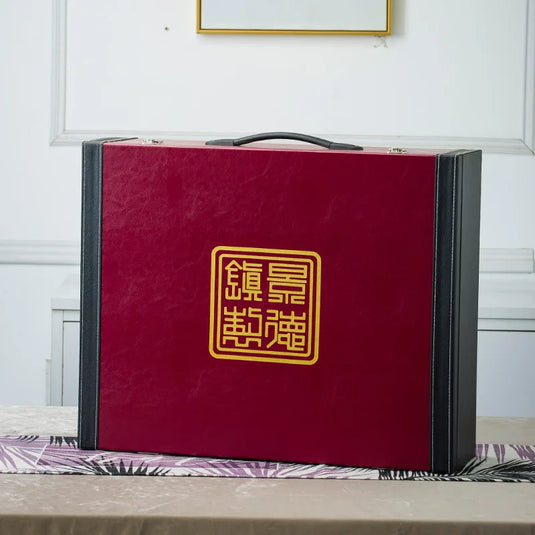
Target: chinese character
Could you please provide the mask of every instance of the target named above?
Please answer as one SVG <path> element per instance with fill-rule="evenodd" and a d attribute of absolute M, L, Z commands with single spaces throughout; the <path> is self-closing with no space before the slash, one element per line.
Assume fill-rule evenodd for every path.
<path fill-rule="evenodd" d="M 305 305 L 306 289 L 308 278 L 308 264 L 286 263 L 279 263 L 271 262 L 269 265 L 269 275 L 267 279 L 269 282 L 269 291 L 268 298 L 269 302 L 301 305 Z"/>
<path fill-rule="evenodd" d="M 265 337 L 269 339 L 270 335 L 270 331 L 273 331 L 270 341 L 266 347 L 269 349 L 275 344 L 283 346 L 289 351 L 304 351 L 306 343 L 306 330 L 307 326 L 306 321 L 307 317 L 305 312 L 297 316 L 293 310 L 290 314 L 285 314 L 278 310 L 268 309 L 265 327 Z"/>
<path fill-rule="evenodd" d="M 233 259 L 225 268 L 227 274 L 225 292 L 225 298 L 229 300 L 261 301 L 261 281 L 262 263 L 249 262 L 244 260 L 241 264 Z"/>
<path fill-rule="evenodd" d="M 233 347 L 241 347 L 248 348 L 255 343 L 257 347 L 261 347 L 262 335 L 262 314 L 260 309 L 251 307 L 240 309 L 235 306 L 230 309 L 224 306 L 223 317 L 223 344 L 230 342 L 234 343 Z"/>

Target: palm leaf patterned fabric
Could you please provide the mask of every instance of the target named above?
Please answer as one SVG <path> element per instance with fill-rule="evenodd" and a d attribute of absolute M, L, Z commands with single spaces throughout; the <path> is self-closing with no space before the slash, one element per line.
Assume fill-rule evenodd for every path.
<path fill-rule="evenodd" d="M 0 436 L 0 473 L 73 474 L 124 476 L 196 476 L 273 478 L 368 479 L 436 481 L 535 482 L 535 445 L 477 444 L 474 458 L 457 474 L 440 475 L 419 471 L 330 466 L 263 461 L 238 460 L 102 451 L 90 451 L 78 449 L 77 439 L 73 437 L 51 436 Z"/>

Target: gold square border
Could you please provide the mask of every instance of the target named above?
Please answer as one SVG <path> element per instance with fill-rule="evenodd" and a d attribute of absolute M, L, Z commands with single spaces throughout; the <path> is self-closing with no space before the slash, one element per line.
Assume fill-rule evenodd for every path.
<path fill-rule="evenodd" d="M 216 295 L 219 297 L 222 291 L 222 260 L 226 258 L 230 259 L 235 258 L 243 259 L 246 255 L 240 254 L 224 253 L 217 256 L 217 269 L 219 282 Z M 307 347 L 309 350 L 302 355 L 302 360 L 310 356 L 312 349 L 311 331 L 314 326 L 313 309 L 313 303 L 310 299 L 308 321 L 309 333 Z M 217 319 L 216 324 L 216 349 L 224 354 L 226 348 L 222 348 L 219 343 L 221 336 L 220 328 L 221 326 L 221 311 L 219 306 L 216 306 Z M 264 256 L 260 255 L 247 255 L 254 260 L 270 260 L 281 261 L 288 260 L 289 255 L 285 256 Z M 262 350 L 246 349 L 236 348 L 231 351 L 241 353 L 266 354 L 266 351 Z M 314 262 L 309 258 L 304 259 L 311 268 L 310 275 L 311 282 L 314 283 Z M 292 357 L 297 354 L 294 352 L 274 351 L 269 354 Z"/>
<path fill-rule="evenodd" d="M 286 364 L 312 365 L 317 362 L 319 355 L 319 333 L 320 311 L 321 279 L 321 257 L 317 253 L 312 251 L 273 249 L 246 247 L 218 246 L 212 250 L 211 259 L 210 313 L 209 351 L 212 357 L 223 360 L 234 360 L 281 363 Z M 315 312 L 309 314 L 309 337 L 313 336 L 310 327 L 314 327 L 314 339 L 309 341 L 308 347 L 312 349 L 313 358 L 306 360 L 294 358 L 275 358 L 254 356 L 254 353 L 265 355 L 266 351 L 239 349 L 233 350 L 244 355 L 233 355 L 218 353 L 221 349 L 218 344 L 219 338 L 214 344 L 214 337 L 216 326 L 216 296 L 220 295 L 221 288 L 221 275 L 222 263 L 218 260 L 225 257 L 232 257 L 236 255 L 240 257 L 247 256 L 264 260 L 288 260 L 289 256 L 305 257 L 304 259 L 309 261 L 311 266 L 314 267 L 314 261 L 310 257 L 315 259 L 316 270 L 315 275 L 311 272 L 311 282 L 316 284 L 311 293 L 316 299 L 310 299 L 309 311 Z M 295 353 L 273 352 L 274 355 L 284 355 L 295 356 Z M 219 276 L 218 292 L 216 292 L 216 272 Z M 219 334 L 220 320 L 217 324 Z M 217 314 L 221 314 L 217 305 Z M 313 311 L 313 306 L 314 301 L 316 305 Z M 242 253 L 251 253 L 246 256 Z M 283 255 L 282 258 L 274 255 Z M 306 356 L 310 356 L 310 350 Z M 219 255 L 220 251 L 224 253 Z"/>

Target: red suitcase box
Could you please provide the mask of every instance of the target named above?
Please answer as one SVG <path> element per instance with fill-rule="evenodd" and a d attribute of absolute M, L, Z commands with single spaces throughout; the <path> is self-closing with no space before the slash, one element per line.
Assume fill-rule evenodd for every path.
<path fill-rule="evenodd" d="M 82 261 L 80 439 L 81 448 L 413 469 L 446 472 L 458 470 L 474 455 L 481 151 L 382 150 L 326 143 L 328 148 L 307 144 L 233 146 L 234 140 L 222 140 L 224 145 L 117 138 L 83 143 L 83 246 Z M 266 134 L 242 140 L 266 139 Z"/>

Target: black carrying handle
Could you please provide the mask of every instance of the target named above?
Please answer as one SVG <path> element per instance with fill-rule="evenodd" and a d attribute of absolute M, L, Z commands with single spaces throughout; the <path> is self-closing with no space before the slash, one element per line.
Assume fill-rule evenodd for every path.
<path fill-rule="evenodd" d="M 207 141 L 205 145 L 222 146 L 239 146 L 258 141 L 280 139 L 284 139 L 307 142 L 324 147 L 331 150 L 363 150 L 363 147 L 351 144 L 333 142 L 320 138 L 308 135 L 290 132 L 268 132 L 232 139 L 220 139 Z"/>

